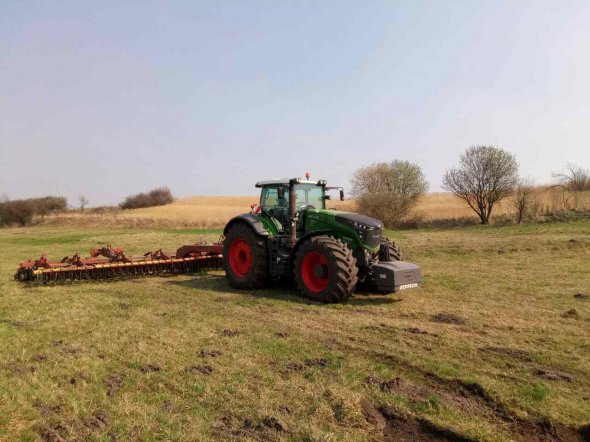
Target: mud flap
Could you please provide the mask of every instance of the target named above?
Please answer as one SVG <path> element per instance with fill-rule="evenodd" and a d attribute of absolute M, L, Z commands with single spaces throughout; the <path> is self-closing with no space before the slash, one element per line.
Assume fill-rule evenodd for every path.
<path fill-rule="evenodd" d="M 380 262 L 373 266 L 373 271 L 375 287 L 380 291 L 389 293 L 417 287 L 421 280 L 421 272 L 420 267 L 413 263 L 402 261 L 390 261 L 388 262 Z"/>

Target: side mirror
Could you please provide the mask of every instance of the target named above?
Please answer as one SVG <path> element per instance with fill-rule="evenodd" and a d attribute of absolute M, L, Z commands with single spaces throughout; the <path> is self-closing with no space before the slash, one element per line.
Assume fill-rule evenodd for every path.
<path fill-rule="evenodd" d="M 344 201 L 344 190 L 342 189 L 340 189 L 340 200 L 343 201 Z"/>
<path fill-rule="evenodd" d="M 280 187 L 276 190 L 278 190 L 278 198 L 281 199 L 285 199 L 285 189 L 281 187 Z"/>

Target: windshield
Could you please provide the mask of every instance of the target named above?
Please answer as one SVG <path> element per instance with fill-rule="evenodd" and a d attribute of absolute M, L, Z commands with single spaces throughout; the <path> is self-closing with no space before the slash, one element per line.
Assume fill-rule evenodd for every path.
<path fill-rule="evenodd" d="M 297 184 L 295 188 L 296 192 L 296 206 L 298 210 L 306 206 L 312 206 L 316 209 L 325 209 L 324 187 L 313 184 Z M 261 196 L 261 204 L 265 210 L 281 208 L 287 209 L 289 200 L 289 188 L 284 186 L 284 198 L 279 198 L 279 191 L 277 187 L 267 187 L 263 189 Z"/>
<path fill-rule="evenodd" d="M 301 207 L 309 205 L 316 209 L 324 209 L 325 207 L 324 191 L 323 187 L 317 185 L 311 184 L 299 184 L 295 186 L 296 190 L 296 204 L 298 209 Z"/>

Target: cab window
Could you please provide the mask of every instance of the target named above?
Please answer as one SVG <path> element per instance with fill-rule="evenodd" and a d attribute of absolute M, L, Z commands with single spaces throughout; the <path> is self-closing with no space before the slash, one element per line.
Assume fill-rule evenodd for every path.
<path fill-rule="evenodd" d="M 261 196 L 261 202 L 260 202 L 264 209 L 268 209 L 280 207 L 288 207 L 288 192 L 289 191 L 285 190 L 285 198 L 281 199 L 280 200 L 279 195 L 278 188 L 272 188 L 268 187 L 263 189 Z"/>

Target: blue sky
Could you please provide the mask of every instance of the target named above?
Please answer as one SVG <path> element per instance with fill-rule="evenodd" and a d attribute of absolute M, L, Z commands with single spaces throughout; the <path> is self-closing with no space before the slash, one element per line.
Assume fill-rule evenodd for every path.
<path fill-rule="evenodd" d="M 516 154 L 522 174 L 545 183 L 569 161 L 590 168 L 590 3 L 586 1 L 315 1 L 142 2 L 16 1 L 0 2 L 0 193 L 15 198 L 52 194 L 67 195 L 73 204 L 82 193 L 95 205 L 120 202 L 126 195 L 167 184 L 175 195 L 255 195 L 254 182 L 263 179 L 303 175 L 306 171 L 333 184 L 349 186 L 350 176 L 358 166 L 403 158 L 421 165 L 433 191 L 438 191 L 444 170 L 457 164 L 459 153 L 472 144 L 496 145 Z"/>

